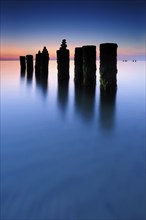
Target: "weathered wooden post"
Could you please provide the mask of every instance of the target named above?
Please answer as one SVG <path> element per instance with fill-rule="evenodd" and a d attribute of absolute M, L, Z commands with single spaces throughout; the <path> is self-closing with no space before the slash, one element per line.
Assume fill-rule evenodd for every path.
<path fill-rule="evenodd" d="M 42 76 L 45 76 L 43 77 L 48 76 L 48 70 L 49 58 L 49 54 L 47 49 L 45 48 L 47 47 L 44 47 L 41 55 L 41 70 Z"/>
<path fill-rule="evenodd" d="M 41 71 L 41 53 L 39 50 L 37 54 L 36 53 L 35 67 L 35 73 L 38 75 L 40 75 Z"/>
<path fill-rule="evenodd" d="M 74 80 L 76 84 L 82 84 L 83 82 L 83 52 L 82 47 L 78 47 L 76 48 L 75 49 L 74 61 L 75 67 L 75 75 Z"/>
<path fill-rule="evenodd" d="M 20 62 L 21 72 L 23 72 L 24 73 L 26 69 L 26 61 L 25 56 L 20 56 Z"/>
<path fill-rule="evenodd" d="M 28 55 L 26 56 L 27 66 L 27 73 L 29 74 L 33 73 L 33 55 Z"/>
<path fill-rule="evenodd" d="M 96 84 L 96 46 L 92 45 L 87 45 L 89 46 L 84 46 L 82 47 L 83 51 L 83 81 L 84 85 L 88 86 L 92 86 L 91 87 Z"/>
<path fill-rule="evenodd" d="M 114 90 L 117 88 L 117 77 L 116 79 L 117 71 L 117 51 L 118 45 L 114 43 L 102 43 L 104 44 L 100 44 L 100 88 L 107 91 Z"/>
<path fill-rule="evenodd" d="M 61 46 L 59 50 L 57 50 L 57 60 L 58 76 L 58 80 L 61 81 L 65 81 L 69 80 L 69 64 L 70 54 L 68 49 L 66 49 L 67 47 L 65 38 L 63 41 L 62 39 L 62 43 Z"/>

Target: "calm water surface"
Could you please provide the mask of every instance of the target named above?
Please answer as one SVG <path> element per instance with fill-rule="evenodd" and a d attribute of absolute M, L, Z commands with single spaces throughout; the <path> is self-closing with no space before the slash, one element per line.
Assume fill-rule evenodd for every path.
<path fill-rule="evenodd" d="M 99 62 L 97 62 L 97 81 L 96 90 L 91 92 L 87 91 L 82 88 L 76 88 L 73 81 L 74 73 L 74 63 L 71 61 L 69 86 L 60 86 L 57 82 L 57 72 L 56 61 L 50 61 L 48 82 L 37 82 L 34 75 L 32 80 L 27 77 L 20 74 L 19 61 L 2 61 L 1 63 L 1 219 L 26 220 L 46 219 L 51 220 L 61 219 L 66 220 L 72 219 L 77 220 L 94 219 L 103 220 L 145 220 L 145 214 L 145 108 L 145 62 L 118 62 L 118 90 L 116 96 L 107 98 L 100 96 L 99 83 Z"/>

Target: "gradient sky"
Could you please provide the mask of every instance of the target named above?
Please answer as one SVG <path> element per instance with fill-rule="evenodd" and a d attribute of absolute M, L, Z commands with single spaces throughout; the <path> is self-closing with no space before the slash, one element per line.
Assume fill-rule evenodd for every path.
<path fill-rule="evenodd" d="M 73 57 L 75 47 L 86 45 L 97 45 L 97 59 L 99 56 L 99 44 L 106 42 L 114 42 L 118 44 L 118 58 L 127 59 L 145 59 L 145 37 L 146 39 L 145 28 L 146 24 L 145 17 L 145 0 L 76 0 L 22 0 L 1 0 L 1 55 L 1 59 L 15 59 L 22 55 L 31 54 L 35 55 L 38 50 L 42 50 L 45 45 L 49 52 L 51 58 L 56 58 L 56 51 L 60 46 L 62 39 L 67 39 L 67 43 L 71 53 L 71 57 Z"/>

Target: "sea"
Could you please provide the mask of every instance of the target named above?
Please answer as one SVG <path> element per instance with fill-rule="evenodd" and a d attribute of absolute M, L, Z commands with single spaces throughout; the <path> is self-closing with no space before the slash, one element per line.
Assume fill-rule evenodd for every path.
<path fill-rule="evenodd" d="M 89 91 L 83 87 L 74 86 L 74 61 L 70 61 L 70 77 L 68 85 L 59 85 L 57 78 L 57 65 L 56 60 L 50 60 L 49 65 L 49 69 L 48 80 L 45 81 L 36 79 L 34 72 L 32 78 L 26 74 L 21 74 L 19 61 L 0 61 L 1 77 L 1 101 L 0 123 L 1 149 L 1 220 L 146 220 L 146 215 L 145 211 L 146 201 L 146 120 L 145 115 L 146 111 L 145 100 L 146 89 L 145 84 L 145 79 L 146 61 L 141 61 L 134 62 L 130 61 L 126 62 L 118 61 L 117 64 L 118 69 L 117 80 L 118 87 L 114 96 L 103 96 L 100 91 L 99 72 L 99 61 L 97 61 L 96 82 L 96 86 L 93 91 Z"/>

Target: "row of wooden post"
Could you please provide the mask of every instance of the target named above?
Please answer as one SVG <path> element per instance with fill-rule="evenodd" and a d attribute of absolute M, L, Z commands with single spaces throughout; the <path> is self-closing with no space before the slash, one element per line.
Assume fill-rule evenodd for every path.
<path fill-rule="evenodd" d="M 88 46 L 79 47 L 75 48 L 74 62 L 75 66 L 75 75 L 74 79 L 76 84 L 82 84 L 86 86 L 93 87 L 96 83 L 96 46 L 92 45 L 86 45 Z M 104 43 L 100 45 L 100 86 L 103 91 L 109 90 L 115 90 L 117 86 L 117 49 L 118 45 L 114 43 Z M 64 39 L 59 50 L 57 50 L 57 61 L 58 77 L 58 81 L 65 82 L 69 80 L 69 69 L 70 53 L 68 49 L 67 50 L 66 40 Z M 45 46 L 43 51 L 36 54 L 35 65 L 35 72 L 37 77 L 41 77 L 43 78 L 48 76 L 49 54 Z M 27 73 L 33 73 L 33 57 L 34 56 L 30 55 L 25 56 L 20 56 L 21 71 L 23 72 L 27 67 Z"/>

